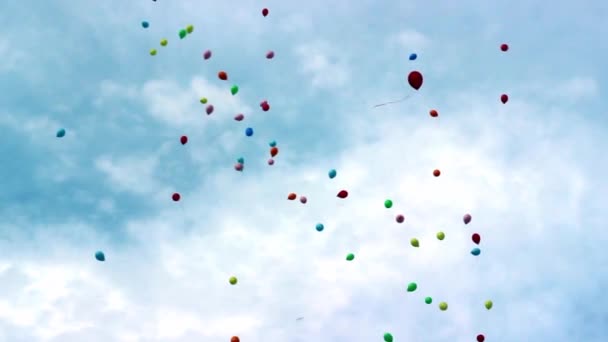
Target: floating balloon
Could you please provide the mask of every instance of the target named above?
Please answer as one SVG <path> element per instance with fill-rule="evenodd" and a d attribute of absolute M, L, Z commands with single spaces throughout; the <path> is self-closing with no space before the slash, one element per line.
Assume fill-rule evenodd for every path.
<path fill-rule="evenodd" d="M 484 305 L 486 306 L 484 307 L 488 310 L 492 309 L 493 305 L 493 302 L 491 300 L 487 300 Z"/>
<path fill-rule="evenodd" d="M 328 173 L 328 177 L 331 179 L 335 178 L 337 174 L 337 171 L 334 169 L 330 169 Z"/>
<path fill-rule="evenodd" d="M 218 74 L 218 78 L 221 80 L 226 81 L 228 78 L 228 76 L 226 72 L 224 71 L 219 71 Z"/>
<path fill-rule="evenodd" d="M 438 117 L 439 114 L 438 114 L 437 110 L 433 109 L 429 111 L 429 115 L 432 117 Z"/>
<path fill-rule="evenodd" d="M 268 159 L 268 163 L 267 161 L 268 165 L 272 166 L 273 164 L 274 166 L 274 160 L 272 158 Z"/>
<path fill-rule="evenodd" d="M 295 193 L 289 193 L 287 199 L 290 200 L 295 200 L 297 196 Z"/>
<path fill-rule="evenodd" d="M 246 128 L 245 133 L 246 136 L 251 137 L 253 134 L 254 133 L 252 128 L 248 127 L 250 128 Z"/>
<path fill-rule="evenodd" d="M 348 192 L 346 190 L 342 190 L 338 192 L 337 197 L 343 199 L 347 198 L 348 196 Z"/>
<path fill-rule="evenodd" d="M 320 232 L 324 230 L 324 225 L 321 223 L 317 223 L 315 229 L 319 232 Z"/>
<path fill-rule="evenodd" d="M 157 54 L 157 50 L 155 49 L 151 49 L 150 51 L 150 55 L 153 56 L 155 56 Z"/>
<path fill-rule="evenodd" d="M 397 215 L 395 219 L 397 223 L 403 223 L 404 221 L 404 216 L 400 214 L 398 215 Z"/>
<path fill-rule="evenodd" d="M 346 260 L 349 261 L 355 260 L 353 259 L 355 258 L 354 254 L 350 253 L 346 256 Z"/>
<path fill-rule="evenodd" d="M 413 53 L 409 55 L 409 60 L 412 61 L 416 60 L 417 58 L 417 54 L 415 53 Z"/>
<path fill-rule="evenodd" d="M 393 342 L 393 338 L 392 334 L 388 333 L 385 333 L 384 336 L 384 341 L 387 342 Z"/>
<path fill-rule="evenodd" d="M 472 218 L 470 214 L 466 214 L 463 216 L 463 220 L 464 224 L 469 224 L 471 222 Z"/>
<path fill-rule="evenodd" d="M 421 73 L 417 71 L 413 71 L 409 73 L 408 78 L 408 82 L 410 86 L 416 90 L 420 89 L 423 83 L 423 77 Z"/>
<path fill-rule="evenodd" d="M 240 88 L 236 85 L 233 85 L 231 88 L 231 93 L 232 95 L 236 95 L 238 93 L 239 89 Z"/>
<path fill-rule="evenodd" d="M 184 29 L 183 29 L 181 30 L 180 30 L 178 34 L 180 39 L 182 39 L 186 37 L 187 33 L 188 32 Z"/>
<path fill-rule="evenodd" d="M 478 334 L 476 338 L 477 342 L 484 342 L 485 340 L 485 336 L 482 334 Z"/>
<path fill-rule="evenodd" d="M 208 115 L 212 114 L 214 110 L 214 106 L 210 104 L 208 106 L 207 104 L 206 111 L 207 115 Z"/>
<path fill-rule="evenodd" d="M 186 136 L 181 136 L 180 139 L 181 144 L 184 145 L 188 142 L 188 137 Z"/>
<path fill-rule="evenodd" d="M 388 199 L 387 198 L 384 202 L 384 204 L 385 208 L 390 209 L 393 205 L 393 204 L 392 200 Z"/>
<path fill-rule="evenodd" d="M 230 342 L 240 342 L 240 340 L 238 336 L 234 336 L 232 337 Z"/>
<path fill-rule="evenodd" d="M 172 200 L 176 202 L 177 202 L 181 199 L 181 195 L 178 193 L 174 193 L 172 196 Z"/>
<path fill-rule="evenodd" d="M 417 284 L 413 282 L 409 284 L 408 283 L 407 291 L 410 292 L 414 292 L 417 288 Z"/>
<path fill-rule="evenodd" d="M 244 164 L 244 158 L 243 157 L 239 157 L 237 160 L 238 163 Z"/>
<path fill-rule="evenodd" d="M 433 171 L 433 175 L 436 177 L 439 177 L 441 173 L 440 170 L 436 169 Z"/>
<path fill-rule="evenodd" d="M 270 148 L 270 153 L 271 157 L 275 157 L 278 154 L 279 150 L 276 146 Z"/>
<path fill-rule="evenodd" d="M 210 59 L 212 56 L 212 51 L 210 50 L 206 50 L 203 54 L 203 58 L 206 60 Z"/>
<path fill-rule="evenodd" d="M 424 301 L 425 301 L 426 304 L 431 304 L 432 302 L 432 298 L 430 297 L 426 297 Z"/>
<path fill-rule="evenodd" d="M 441 231 L 436 234 L 437 239 L 441 241 L 444 240 L 445 236 L 445 233 Z"/>
<path fill-rule="evenodd" d="M 508 45 L 503 43 L 502 45 L 501 43 L 500 49 L 501 51 L 506 52 L 508 51 L 509 47 Z"/>
<path fill-rule="evenodd" d="M 267 60 L 268 59 L 272 59 L 274 56 L 274 52 L 272 51 L 268 51 L 266 55 Z"/>
<path fill-rule="evenodd" d="M 206 104 L 208 101 L 209 100 L 205 97 L 203 97 L 200 99 L 200 103 L 202 104 Z"/>
<path fill-rule="evenodd" d="M 236 163 L 234 166 L 234 169 L 237 171 L 242 172 L 244 168 L 244 164 L 240 163 Z"/>
<path fill-rule="evenodd" d="M 238 121 L 242 121 L 244 119 L 244 115 L 242 114 L 237 114 L 234 118 L 234 120 Z"/>
<path fill-rule="evenodd" d="M 263 8 L 262 10 L 262 14 L 265 18 L 269 13 L 269 10 L 267 8 Z"/>
<path fill-rule="evenodd" d="M 194 28 L 193 25 L 188 25 L 186 28 L 186 32 L 189 34 L 193 32 Z"/>
<path fill-rule="evenodd" d="M 272 140 L 274 141 L 270 141 L 269 144 L 270 147 L 275 147 L 277 145 L 276 141 Z"/>
<path fill-rule="evenodd" d="M 306 196 L 302 196 L 300 197 L 300 201 L 302 204 L 306 204 L 307 202 L 307 198 Z"/>
<path fill-rule="evenodd" d="M 417 248 L 418 246 L 419 248 L 419 240 L 415 238 L 412 238 L 410 241 L 410 243 L 412 246 Z"/>
<path fill-rule="evenodd" d="M 480 250 L 479 248 L 474 248 L 471 250 L 471 254 L 474 256 L 479 256 L 481 251 Z"/>
<path fill-rule="evenodd" d="M 97 251 L 95 254 L 96 261 L 97 260 L 101 262 L 105 261 L 105 254 L 101 251 Z"/>
<path fill-rule="evenodd" d="M 264 112 L 269 111 L 270 107 L 270 105 L 266 102 L 264 103 L 263 103 L 261 107 Z"/>
<path fill-rule="evenodd" d="M 167 46 L 168 42 L 168 40 L 167 39 L 163 39 L 160 41 L 160 45 L 164 47 L 165 46 Z"/>
<path fill-rule="evenodd" d="M 472 237 L 472 241 L 476 244 L 479 244 L 480 242 L 480 235 L 476 233 L 473 233 L 471 239 Z"/>
<path fill-rule="evenodd" d="M 232 285 L 236 285 L 238 281 L 238 280 L 235 276 L 231 276 L 229 279 L 229 283 Z"/>
<path fill-rule="evenodd" d="M 502 94 L 500 98 L 501 102 L 504 104 L 506 104 L 507 103 L 509 99 L 508 95 L 504 94 Z"/>
<path fill-rule="evenodd" d="M 440 304 L 439 302 L 439 307 L 441 311 L 446 311 L 448 308 L 448 304 L 445 302 L 441 302 Z"/>
<path fill-rule="evenodd" d="M 141 24 L 143 28 L 147 28 L 149 27 L 149 23 L 147 21 L 143 21 Z"/>
<path fill-rule="evenodd" d="M 62 128 L 60 129 L 56 132 L 56 136 L 57 138 L 61 138 L 65 136 L 66 134 L 66 130 Z"/>

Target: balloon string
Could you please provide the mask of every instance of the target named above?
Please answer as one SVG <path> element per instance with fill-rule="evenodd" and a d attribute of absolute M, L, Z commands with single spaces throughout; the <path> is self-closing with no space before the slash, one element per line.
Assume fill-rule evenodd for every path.
<path fill-rule="evenodd" d="M 404 101 L 410 98 L 412 96 L 410 95 L 407 96 L 399 100 L 392 101 L 379 104 L 378 104 L 372 107 L 375 108 L 383 106 L 390 104 L 399 103 Z"/>

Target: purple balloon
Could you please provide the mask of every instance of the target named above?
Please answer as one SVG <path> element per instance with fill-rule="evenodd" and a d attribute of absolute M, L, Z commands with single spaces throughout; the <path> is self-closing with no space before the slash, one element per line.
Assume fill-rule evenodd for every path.
<path fill-rule="evenodd" d="M 268 165 L 274 165 L 274 160 L 273 159 L 269 159 L 268 161 Z"/>
<path fill-rule="evenodd" d="M 272 59 L 274 56 L 274 52 L 272 51 L 268 51 L 266 55 L 267 60 L 268 59 Z"/>
<path fill-rule="evenodd" d="M 204 59 L 207 60 L 211 58 L 212 54 L 213 53 L 209 50 L 206 50 L 203 55 Z"/>
<path fill-rule="evenodd" d="M 234 120 L 238 121 L 242 121 L 244 119 L 244 115 L 242 114 L 237 114 L 234 118 Z"/>
<path fill-rule="evenodd" d="M 241 163 L 236 163 L 234 167 L 236 171 L 242 171 L 243 169 L 243 164 Z"/>
<path fill-rule="evenodd" d="M 464 224 L 469 224 L 471 222 L 472 218 L 470 214 L 466 214 L 463 216 L 463 220 Z"/>
<path fill-rule="evenodd" d="M 214 109 L 213 105 L 208 105 L 206 108 L 206 113 L 209 115 L 213 113 Z"/>
<path fill-rule="evenodd" d="M 307 197 L 305 196 L 301 196 L 300 198 L 300 202 L 303 204 L 307 203 Z"/>

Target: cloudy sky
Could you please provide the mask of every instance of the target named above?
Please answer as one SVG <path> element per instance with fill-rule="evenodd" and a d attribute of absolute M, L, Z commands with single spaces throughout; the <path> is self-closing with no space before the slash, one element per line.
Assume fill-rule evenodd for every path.
<path fill-rule="evenodd" d="M 381 341 L 387 331 L 398 341 L 474 342 L 479 333 L 489 342 L 573 341 L 608 341 L 608 257 L 606 156 L 608 120 L 601 94 L 606 90 L 608 50 L 604 46 L 608 5 L 600 1 L 463 1 L 282 1 L 217 2 L 152 0 L 55 1 L 23 0 L 0 4 L 0 126 L 3 132 L 0 152 L 0 342 L 153 342 L 226 341 L 236 334 L 244 342 L 290 341 L 294 342 Z M 407 73 L 419 69 L 426 80 L 418 93 L 406 84 Z M 277 140 L 280 151 L 274 166 L 267 166 L 269 140 Z M 481 256 L 471 256 L 471 233 L 481 234 Z M 309 197 L 306 205 L 285 200 L 290 191 Z M 402 103 L 372 109 L 375 104 L 413 95 Z M 192 23 L 195 31 L 181 41 L 176 32 Z M 199 99 L 204 96 L 216 107 L 209 117 Z M 244 173 L 232 169 L 238 156 L 245 159 Z M 267 98 L 272 110 L 263 113 L 257 103 Z M 351 193 L 346 201 L 335 198 L 341 188 Z M 218 70 L 227 70 L 229 82 L 217 80 Z M 105 263 L 94 260 L 97 249 L 105 252 Z M 405 291 L 410 281 L 419 284 L 415 293 Z M 427 115 L 431 107 L 440 111 L 437 120 Z M 62 126 L 68 133 L 61 140 L 54 136 Z M 230 85 L 239 84 L 240 93 L 230 96 Z M 474 218 L 468 226 L 461 221 L 466 212 Z M 498 99 L 503 92 L 511 97 L 505 106 Z M 207 48 L 214 52 L 210 61 L 201 57 Z M 382 204 L 388 197 L 395 203 L 389 211 Z M 498 49 L 503 41 L 511 46 L 507 54 Z M 276 51 L 274 60 L 264 58 L 268 49 Z M 441 300 L 450 304 L 447 312 L 438 309 Z M 179 203 L 170 200 L 175 191 L 183 196 Z M 406 216 L 404 224 L 395 223 L 397 213 Z M 420 248 L 409 246 L 413 237 L 420 239 Z M 236 113 L 246 114 L 243 122 L 232 120 Z M 246 126 L 255 129 L 252 138 L 244 135 Z M 357 255 L 352 263 L 344 260 L 348 252 Z M 188 145 L 180 145 L 179 136 L 188 135 Z M 439 230 L 447 235 L 442 242 L 434 237 Z M 227 282 L 232 275 L 240 280 L 235 287 Z M 329 169 L 337 169 L 336 179 L 326 176 Z M 484 308 L 486 299 L 495 303 L 491 311 Z M 158 46 L 162 37 L 169 40 L 167 48 Z M 316 232 L 315 224 L 324 223 L 325 231 Z M 260 12 L 264 6 L 271 10 L 265 19 Z M 411 52 L 419 54 L 416 61 L 407 60 Z"/>

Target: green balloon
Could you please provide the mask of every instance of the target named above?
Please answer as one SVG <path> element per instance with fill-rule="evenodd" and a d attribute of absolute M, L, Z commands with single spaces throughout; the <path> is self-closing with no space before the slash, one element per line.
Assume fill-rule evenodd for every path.
<path fill-rule="evenodd" d="M 388 333 L 385 333 L 384 336 L 384 341 L 387 342 L 393 342 L 393 338 L 392 334 Z"/>
<path fill-rule="evenodd" d="M 163 39 L 160 41 L 160 45 L 164 47 L 165 46 L 167 46 L 168 42 L 168 40 L 167 39 Z"/>
<path fill-rule="evenodd" d="M 236 277 L 233 276 L 229 278 L 229 283 L 232 285 L 236 285 L 238 281 Z"/>
<path fill-rule="evenodd" d="M 349 261 L 355 260 L 353 259 L 355 258 L 354 254 L 350 253 L 346 256 L 346 260 Z"/>
<path fill-rule="evenodd" d="M 418 239 L 414 238 L 413 237 L 410 241 L 411 245 L 414 247 L 419 247 L 419 243 Z"/>
<path fill-rule="evenodd" d="M 485 306 L 487 310 L 490 310 L 493 306 L 493 302 L 491 300 L 487 300 L 485 303 Z"/>
<path fill-rule="evenodd" d="M 202 97 L 200 100 L 200 103 L 205 104 L 209 101 L 208 100 L 206 97 Z"/>
<path fill-rule="evenodd" d="M 150 55 L 153 56 L 155 56 L 157 54 L 157 50 L 155 49 L 151 49 L 150 51 Z"/>
<path fill-rule="evenodd" d="M 186 29 L 187 33 L 192 33 L 194 29 L 193 25 L 188 25 Z"/>
<path fill-rule="evenodd" d="M 441 231 L 436 234 L 438 235 L 436 235 L 438 240 L 444 240 L 445 236 L 444 232 L 441 232 Z"/>
<path fill-rule="evenodd" d="M 417 288 L 417 284 L 412 282 L 413 283 L 408 284 L 407 291 L 410 292 L 414 292 Z"/>
<path fill-rule="evenodd" d="M 386 209 L 387 207 L 387 209 L 392 207 L 393 205 L 393 204 L 392 200 L 388 199 L 386 201 L 385 199 L 384 205 Z"/>
<path fill-rule="evenodd" d="M 446 311 L 448 308 L 448 304 L 445 302 L 441 302 L 440 304 L 439 302 L 439 307 L 441 311 Z"/>
<path fill-rule="evenodd" d="M 179 35 L 180 39 L 182 39 L 186 37 L 187 33 L 188 32 L 184 29 L 183 29 L 179 31 Z"/>
<path fill-rule="evenodd" d="M 430 297 L 426 297 L 425 299 L 425 303 L 427 304 L 431 304 L 432 302 L 432 298 Z"/>
<path fill-rule="evenodd" d="M 233 85 L 231 88 L 231 94 L 234 95 L 238 93 L 239 89 L 240 88 L 236 85 Z"/>

